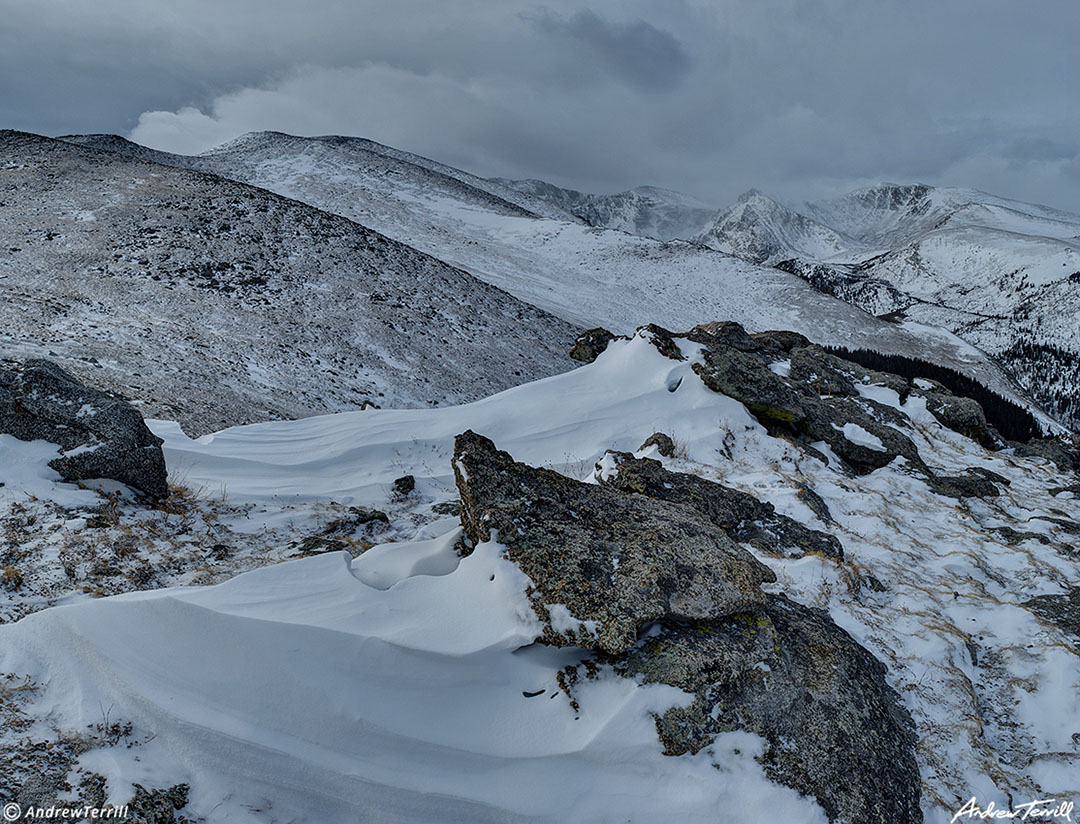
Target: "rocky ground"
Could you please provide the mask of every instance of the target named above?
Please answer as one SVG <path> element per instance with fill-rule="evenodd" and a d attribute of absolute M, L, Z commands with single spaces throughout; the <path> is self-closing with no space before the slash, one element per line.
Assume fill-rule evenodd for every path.
<path fill-rule="evenodd" d="M 714 820 L 719 803 L 749 820 L 764 803 L 795 821 L 946 821 L 972 796 L 1006 805 L 1040 797 L 1075 797 L 1080 730 L 1074 728 L 1080 661 L 1075 582 L 1080 569 L 1077 445 L 1066 440 L 1007 443 L 974 404 L 929 381 L 876 372 L 833 357 L 795 333 L 748 334 L 735 324 L 710 324 L 679 336 L 653 326 L 627 340 L 592 332 L 575 350 L 587 366 L 458 409 L 366 412 L 240 428 L 198 441 L 156 424 L 171 472 L 171 495 L 157 503 L 62 485 L 44 461 L 56 448 L 0 436 L 4 452 L 5 618 L 36 617 L 0 629 L 7 784 L 20 799 L 88 795 L 102 779 L 119 802 L 132 781 L 196 819 L 219 803 L 295 816 L 351 809 L 356 771 L 372 777 L 392 761 L 393 793 L 362 797 L 386 810 L 422 809 L 436 776 L 449 776 L 459 795 L 450 817 L 603 821 L 626 796 L 624 768 L 652 797 L 622 817 L 645 821 L 662 807 L 688 821 Z M 226 691 L 218 675 L 185 668 L 183 685 L 144 676 L 175 661 L 250 659 L 264 644 L 268 657 Z M 278 730 L 298 666 L 319 692 L 290 738 L 249 740 L 243 730 Z M 502 797 L 496 777 L 526 758 L 540 795 Z M 100 674 L 26 652 L 74 645 L 107 662 Z M 273 771 L 285 754 L 308 778 L 303 801 Z M 115 600 L 100 595 L 227 580 L 224 586 Z M 203 649 L 184 634 L 210 617 L 221 648 Z M 507 722 L 534 731 L 514 738 L 518 760 L 501 760 Z M 63 684 L 72 684 L 101 707 L 65 705 Z M 422 706 L 469 723 L 416 722 Z M 312 735 L 334 749 L 308 752 L 299 742 Z M 219 795 L 223 786 L 258 788 L 233 800 Z M 320 788 L 348 788 L 332 802 Z M 342 736 L 355 723 L 369 733 Z M 206 718 L 207 700 L 223 715 Z M 153 784 L 139 780 L 152 763 Z"/>

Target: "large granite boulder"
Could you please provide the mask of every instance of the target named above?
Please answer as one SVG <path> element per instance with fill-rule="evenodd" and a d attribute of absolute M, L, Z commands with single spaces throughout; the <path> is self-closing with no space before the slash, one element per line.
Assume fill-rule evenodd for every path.
<path fill-rule="evenodd" d="M 563 646 L 585 646 L 618 655 L 636 643 L 640 626 L 666 616 L 699 619 L 718 618 L 758 607 L 766 601 L 759 585 L 776 580 L 772 572 L 706 518 L 691 509 L 640 495 L 630 495 L 569 479 L 553 471 L 517 463 L 485 437 L 469 431 L 456 438 L 453 465 L 462 503 L 462 524 L 472 546 L 493 536 L 508 548 L 508 556 L 532 579 L 534 588 L 529 594 L 550 643 Z"/>
<path fill-rule="evenodd" d="M 0 432 L 26 441 L 43 440 L 59 445 L 61 454 L 49 464 L 68 482 L 102 478 L 119 481 L 152 498 L 161 499 L 168 496 L 167 473 L 160 439 L 150 432 L 139 413 L 122 397 L 85 386 L 58 366 L 48 360 L 29 360 L 10 369 L 0 369 Z"/>
<path fill-rule="evenodd" d="M 744 730 L 758 734 L 768 743 L 761 762 L 772 778 L 815 798 L 833 821 L 867 824 L 920 822 L 920 776 L 914 753 L 915 737 L 912 719 L 885 680 L 886 668 L 833 622 L 828 614 L 759 590 L 774 575 L 728 537 L 732 529 L 753 543 L 815 541 L 832 550 L 828 537 L 788 522 L 762 503 L 720 485 L 665 470 L 656 462 L 610 452 L 604 485 L 581 484 L 552 471 L 519 464 L 485 437 L 467 431 L 456 439 L 454 468 L 462 503 L 462 521 L 469 545 L 495 537 L 532 581 L 528 596 L 545 629 L 543 641 L 560 646 L 581 646 L 595 651 L 597 658 L 627 677 L 679 687 L 695 696 L 690 706 L 670 709 L 656 719 L 658 735 L 668 756 L 698 752 L 723 731 Z M 741 524 L 743 514 L 760 522 L 753 526 Z"/>

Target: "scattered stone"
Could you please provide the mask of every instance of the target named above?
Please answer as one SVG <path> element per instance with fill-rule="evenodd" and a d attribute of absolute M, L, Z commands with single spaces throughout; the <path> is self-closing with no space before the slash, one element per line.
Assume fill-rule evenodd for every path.
<path fill-rule="evenodd" d="M 322 531 L 322 535 L 343 535 L 348 536 L 354 534 L 362 525 L 371 528 L 383 528 L 389 525 L 389 519 L 386 513 L 376 509 L 358 506 L 352 506 L 347 509 L 344 517 L 334 520 L 327 524 Z"/>
<path fill-rule="evenodd" d="M 1080 587 L 1072 587 L 1068 593 L 1059 595 L 1046 595 L 1038 596 L 1027 601 L 1023 605 L 1041 618 L 1054 624 L 1080 642 Z"/>
<path fill-rule="evenodd" d="M 136 793 L 128 803 L 129 811 L 134 817 L 135 821 L 147 824 L 178 824 L 177 813 L 187 805 L 190 789 L 189 784 L 179 784 L 167 789 L 156 789 L 148 790 L 139 784 L 133 784 Z M 187 821 L 182 817 L 179 821 Z"/>
<path fill-rule="evenodd" d="M 833 518 L 829 509 L 823 498 L 819 495 L 807 484 L 801 483 L 798 487 L 798 498 L 809 507 L 813 513 L 822 521 L 826 523 L 835 523 L 835 519 Z"/>
<path fill-rule="evenodd" d="M 659 454 L 670 459 L 674 456 L 676 449 L 674 442 L 671 437 L 666 434 L 657 432 L 653 434 L 642 443 L 637 451 L 642 451 L 652 446 L 656 446 Z"/>
<path fill-rule="evenodd" d="M 603 328 L 597 327 L 584 332 L 577 337 L 569 354 L 572 359 L 585 363 L 591 363 L 604 352 L 611 341 L 617 339 L 616 335 Z"/>
<path fill-rule="evenodd" d="M 394 492 L 400 496 L 406 496 L 415 490 L 415 478 L 411 475 L 406 475 L 393 480 L 393 486 Z"/>
<path fill-rule="evenodd" d="M 1013 449 L 1015 454 L 1022 457 L 1040 457 L 1052 461 L 1062 472 L 1069 472 L 1080 473 L 1080 450 L 1076 441 L 1078 436 L 1050 437 L 1032 440 L 1026 443 L 1012 441 L 1008 443 Z"/>
<path fill-rule="evenodd" d="M 471 546 L 493 537 L 507 547 L 507 554 L 534 582 L 528 595 L 545 628 L 544 639 L 555 646 L 586 646 L 616 655 L 635 644 L 640 626 L 668 615 L 694 619 L 717 618 L 757 607 L 766 601 L 759 585 L 776 580 L 772 572 L 700 514 L 687 507 L 571 480 L 553 471 L 518 463 L 486 438 L 470 431 L 456 437 L 453 464 L 462 504 L 462 524 Z"/>
<path fill-rule="evenodd" d="M 309 557 L 330 552 L 349 551 L 349 546 L 343 541 L 320 536 L 310 536 L 301 540 L 293 557 Z"/>
<path fill-rule="evenodd" d="M 446 501 L 437 503 L 432 506 L 432 512 L 436 514 L 456 516 L 460 516 L 461 510 L 461 505 L 459 501 Z"/>
<path fill-rule="evenodd" d="M 161 446 L 163 441 L 151 433 L 136 410 L 121 396 L 86 387 L 58 366 L 46 360 L 29 360 L 13 369 L 0 369 L 0 432 L 28 441 L 39 439 L 58 444 L 62 452 L 50 464 L 67 482 L 103 478 L 119 481 L 154 499 L 162 499 L 168 496 L 167 472 Z"/>
<path fill-rule="evenodd" d="M 1049 495 L 1056 496 L 1066 492 L 1071 493 L 1075 497 L 1080 497 L 1080 484 L 1073 484 L 1066 486 L 1056 487 L 1049 490 Z"/>
<path fill-rule="evenodd" d="M 1014 546 L 1026 540 L 1034 540 L 1044 545 L 1049 545 L 1052 541 L 1044 534 L 1028 531 L 1021 532 L 1007 526 L 991 527 L 990 531 L 1000 534 L 1009 546 Z"/>
<path fill-rule="evenodd" d="M 811 552 L 837 560 L 843 559 L 843 549 L 838 539 L 829 534 L 809 529 L 788 517 L 777 513 L 772 504 L 760 501 L 751 495 L 693 475 L 668 471 L 655 459 L 638 459 L 628 453 L 608 452 L 603 462 L 597 466 L 597 478 L 603 484 L 628 492 L 635 492 L 657 499 L 686 506 L 703 516 L 714 525 L 724 530 L 733 541 L 749 543 L 763 552 L 788 557 L 802 557 Z"/>

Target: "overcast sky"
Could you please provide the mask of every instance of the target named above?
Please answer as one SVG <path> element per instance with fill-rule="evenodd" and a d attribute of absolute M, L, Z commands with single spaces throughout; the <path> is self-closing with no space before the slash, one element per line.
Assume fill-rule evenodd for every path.
<path fill-rule="evenodd" d="M 1080 212 L 1080 1 L 1067 0 L 611 0 L 530 3 L 517 0 L 169 0 L 0 0 L 0 126 L 44 133 L 115 132 L 156 148 L 192 154 L 247 131 L 269 129 L 308 135 L 336 133 L 368 137 L 488 176 L 534 177 L 588 191 L 609 192 L 647 183 L 680 190 L 722 207 L 753 186 L 793 203 L 885 180 L 971 187 Z"/>

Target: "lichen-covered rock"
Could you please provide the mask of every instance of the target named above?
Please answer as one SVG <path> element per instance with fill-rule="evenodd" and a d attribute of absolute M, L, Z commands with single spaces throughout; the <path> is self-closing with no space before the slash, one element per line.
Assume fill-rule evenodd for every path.
<path fill-rule="evenodd" d="M 637 459 L 629 453 L 609 452 L 597 469 L 597 478 L 602 484 L 689 507 L 723 530 L 735 541 L 749 543 L 761 551 L 791 557 L 801 557 L 812 552 L 838 560 L 843 558 L 843 549 L 838 539 L 826 533 L 812 530 L 785 516 L 778 514 L 772 504 L 760 501 L 751 495 L 693 475 L 667 471 L 660 462 L 652 459 Z"/>
<path fill-rule="evenodd" d="M 487 540 L 492 532 L 534 584 L 529 596 L 545 628 L 545 640 L 558 646 L 585 646 L 616 655 L 635 644 L 640 626 L 668 615 L 694 619 L 718 618 L 762 606 L 766 598 L 759 585 L 776 580 L 774 574 L 709 520 L 688 507 L 574 481 L 555 472 L 518 463 L 484 437 L 470 431 L 456 437 L 453 464 L 462 504 L 462 524 L 471 545 Z"/>
<path fill-rule="evenodd" d="M 583 332 L 577 337 L 569 354 L 572 359 L 585 363 L 591 363 L 605 351 L 609 343 L 617 337 L 609 331 L 601 327 L 597 327 Z"/>
<path fill-rule="evenodd" d="M 49 463 L 67 481 L 103 478 L 119 481 L 153 498 L 161 499 L 168 496 L 167 473 L 160 439 L 150 432 L 139 413 L 122 397 L 85 386 L 55 364 L 45 360 L 29 360 L 14 369 L 0 369 L 0 434 L 9 434 L 22 440 L 43 440 L 60 445 L 61 455 Z"/>
<path fill-rule="evenodd" d="M 768 746 L 761 760 L 772 778 L 815 798 L 832 820 L 860 824 L 922 821 L 920 806 L 921 781 L 914 748 L 916 739 L 912 719 L 885 680 L 885 667 L 834 623 L 826 612 L 802 606 L 782 596 L 772 596 L 765 608 L 712 621 L 665 620 L 655 625 L 616 668 L 627 675 L 676 686 L 696 695 L 691 706 L 669 710 L 657 719 L 657 729 L 668 755 L 695 752 L 709 744 L 717 732 L 746 730 L 764 737 Z"/>
<path fill-rule="evenodd" d="M 470 431 L 456 439 L 454 464 L 467 540 L 474 544 L 494 534 L 533 583 L 528 594 L 551 644 L 585 646 L 624 676 L 676 686 L 695 695 L 691 706 L 671 709 L 657 718 L 657 732 L 668 755 L 696 752 L 725 730 L 746 730 L 762 736 L 768 745 L 761 761 L 773 779 L 815 797 L 831 819 L 862 824 L 920 821 L 920 776 L 914 754 L 913 722 L 885 681 L 885 667 L 835 624 L 827 614 L 760 591 L 760 583 L 774 580 L 771 573 L 727 537 L 730 532 L 769 547 L 818 541 L 825 552 L 839 553 L 839 544 L 777 515 L 771 507 L 718 484 L 665 470 L 658 461 L 609 452 L 598 468 L 602 485 L 581 484 L 551 471 L 519 464 L 487 439 Z"/>

